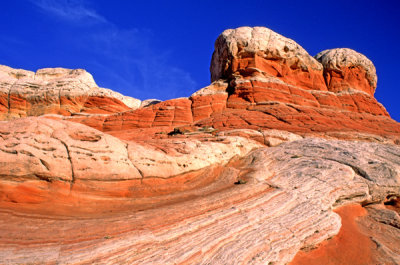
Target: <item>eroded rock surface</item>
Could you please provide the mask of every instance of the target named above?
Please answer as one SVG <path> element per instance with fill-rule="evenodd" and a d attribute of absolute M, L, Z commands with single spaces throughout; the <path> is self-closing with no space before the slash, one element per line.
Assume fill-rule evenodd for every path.
<path fill-rule="evenodd" d="M 1 201 L 15 203 L 36 203 L 57 201 L 59 195 L 65 199 L 77 199 L 86 197 L 86 201 L 105 199 L 102 197 L 139 197 L 147 194 L 170 193 L 177 189 L 182 190 L 195 187 L 195 179 L 200 176 L 193 174 L 179 178 L 183 174 L 206 168 L 213 165 L 223 165 L 236 155 L 243 156 L 251 150 L 263 146 L 255 141 L 235 136 L 224 136 L 200 139 L 161 139 L 152 143 L 138 142 L 124 142 L 112 136 L 80 124 L 43 118 L 31 117 L 8 122 L 0 122 L 0 164 L 2 169 L 0 185 L 2 191 L 1 196 Z M 141 185 L 146 186 L 141 193 L 140 189 Z M 211 181 L 205 178 L 198 181 Z"/>
<path fill-rule="evenodd" d="M 373 97 L 377 79 L 374 66 L 366 57 L 350 49 L 335 49 L 321 52 L 314 59 L 297 43 L 266 28 L 243 27 L 224 31 L 217 39 L 211 65 L 212 84 L 189 96 L 165 101 L 151 100 L 140 101 L 97 87 L 91 75 L 83 70 L 43 69 L 33 72 L 0 66 L 0 118 L 5 121 L 0 121 L 0 264 L 285 264 L 303 255 L 307 264 L 322 252 L 328 259 L 319 259 L 319 265 L 335 258 L 336 264 L 399 264 L 400 234 L 400 124 L 390 118 L 384 107 Z M 343 252 L 351 248 L 352 241 L 359 247 Z M 360 252 L 365 254 L 362 259 L 356 259 Z"/>
<path fill-rule="evenodd" d="M 269 75 L 278 77 L 290 84 L 305 88 L 326 90 L 321 74 L 323 67 L 298 44 L 294 41 L 283 36 L 267 28 L 261 27 L 241 27 L 236 29 L 230 29 L 226 30 L 220 35 L 216 41 L 210 69 L 211 73 L 211 81 L 222 79 L 229 79 L 232 75 L 239 74 L 243 76 L 251 75 L 258 72 L 264 75 Z"/>
<path fill-rule="evenodd" d="M 305 139 L 270 148 L 257 149 L 242 159 L 231 162 L 219 170 L 209 168 L 208 174 L 215 174 L 213 183 L 196 190 L 188 190 L 174 194 L 154 195 L 148 198 L 155 203 L 152 208 L 134 211 L 124 215 L 72 219 L 54 216 L 43 220 L 32 214 L 12 215 L 2 225 L 0 237 L 0 260 L 11 263 L 102 263 L 113 264 L 126 263 L 149 264 L 227 264 L 242 264 L 246 263 L 257 264 L 284 264 L 290 261 L 300 249 L 308 249 L 337 234 L 341 227 L 340 217 L 331 209 L 351 203 L 382 203 L 388 195 L 400 194 L 400 148 L 391 145 L 314 139 Z M 174 196 L 175 203 L 163 205 L 159 202 L 172 200 Z M 21 227 L 17 224 L 29 221 L 30 225 Z M 9 215 L 4 207 L 0 215 Z M 126 201 L 120 199 L 118 203 L 126 203 Z M 234 185 L 240 179 L 242 184 Z"/>
<path fill-rule="evenodd" d="M 90 113 L 111 113 L 124 111 L 140 107 L 140 100 L 125 96 L 111 90 L 98 87 L 90 74 L 84 70 L 80 69 L 49 68 L 39 69 L 36 73 L 30 71 L 19 69 L 15 69 L 5 66 L 0 66 L 0 115 L 1 119 L 10 119 L 29 116 L 37 116 L 52 113 L 66 115 L 83 112 Z"/>
<path fill-rule="evenodd" d="M 377 79 L 376 70 L 372 62 L 365 56 L 353 50 L 345 48 L 333 49 L 320 52 L 314 57 L 324 66 L 324 77 L 329 91 L 336 92 L 354 90 L 360 90 L 365 92 L 372 96 L 374 95 L 377 83 Z"/>
<path fill-rule="evenodd" d="M 274 129 L 287 131 L 305 136 L 310 134 L 323 137 L 335 135 L 347 139 L 358 139 L 357 133 L 368 134 L 384 138 L 389 141 L 400 143 L 400 124 L 390 118 L 386 110 L 373 96 L 377 83 L 377 79 L 374 65 L 365 56 L 350 49 L 334 49 L 321 52 L 314 59 L 299 44 L 266 28 L 258 27 L 243 27 L 224 31 L 216 41 L 210 68 L 213 83 L 188 97 L 165 101 L 135 110 L 100 116 L 76 116 L 63 118 L 85 124 L 106 132 L 120 131 L 119 135 L 128 130 L 136 130 L 140 135 L 144 128 L 167 128 L 171 130 L 175 127 L 212 127 L 220 131 L 236 129 L 248 129 L 259 130 Z M 154 133 L 149 133 L 149 138 L 154 138 Z"/>

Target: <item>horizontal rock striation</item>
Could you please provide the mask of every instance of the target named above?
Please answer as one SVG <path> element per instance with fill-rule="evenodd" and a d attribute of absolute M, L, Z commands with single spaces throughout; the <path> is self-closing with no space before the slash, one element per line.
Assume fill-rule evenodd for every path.
<path fill-rule="evenodd" d="M 356 133 L 363 133 L 390 138 L 392 142 L 399 142 L 400 124 L 392 120 L 386 110 L 373 96 L 377 82 L 375 67 L 366 57 L 350 49 L 334 49 L 321 52 L 314 58 L 295 42 L 268 29 L 259 27 L 244 27 L 224 31 L 216 41 L 210 69 L 213 83 L 186 98 L 175 99 L 146 106 L 139 109 L 107 115 L 70 117 L 65 119 L 85 124 L 106 132 L 122 132 L 114 135 L 122 135 L 128 130 L 142 132 L 144 128 L 167 128 L 171 130 L 175 127 L 195 128 L 212 127 L 217 130 L 246 129 L 260 130 L 273 129 L 284 130 L 304 135 L 338 135 L 344 131 L 349 135 Z M 148 130 L 150 138 L 155 136 Z"/>

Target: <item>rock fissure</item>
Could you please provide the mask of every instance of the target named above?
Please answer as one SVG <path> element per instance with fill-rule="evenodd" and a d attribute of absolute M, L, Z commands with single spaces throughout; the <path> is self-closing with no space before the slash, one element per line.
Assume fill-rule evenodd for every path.
<path fill-rule="evenodd" d="M 70 151 L 68 146 L 65 141 L 62 140 L 52 135 L 51 138 L 58 140 L 64 147 L 66 151 L 67 156 L 67 160 L 69 161 L 71 173 L 70 189 L 71 191 L 75 182 L 75 174 L 74 167 Z"/>
<path fill-rule="evenodd" d="M 324 159 L 329 160 L 343 164 L 351 168 L 356 174 L 369 181 L 372 181 L 372 178 L 368 175 L 366 171 L 361 168 L 360 167 L 345 161 L 341 161 L 341 160 L 324 157 Z"/>
<path fill-rule="evenodd" d="M 11 93 L 12 89 L 16 83 L 18 81 L 16 81 L 9 87 L 8 91 L 7 100 L 7 106 L 8 112 L 6 113 L 10 114 L 11 106 Z"/>
<path fill-rule="evenodd" d="M 145 177 L 143 173 L 138 166 L 133 163 L 134 160 L 130 157 L 129 146 L 128 142 L 127 144 L 126 142 L 125 146 L 127 154 L 127 157 L 130 162 L 135 168 L 137 170 L 141 177 L 141 185 L 143 182 L 143 180 Z"/>

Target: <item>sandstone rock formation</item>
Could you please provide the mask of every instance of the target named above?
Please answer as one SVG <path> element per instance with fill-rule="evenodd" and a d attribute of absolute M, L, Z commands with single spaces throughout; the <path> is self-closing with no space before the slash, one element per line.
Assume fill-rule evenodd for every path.
<path fill-rule="evenodd" d="M 366 57 L 350 49 L 335 49 L 322 52 L 314 59 L 298 44 L 266 28 L 254 27 L 243 27 L 233 30 L 226 30 L 217 39 L 211 65 L 212 84 L 196 92 L 188 98 L 175 99 L 148 105 L 144 104 L 142 108 L 108 115 L 63 117 L 68 120 L 82 123 L 103 131 L 111 133 L 119 137 L 125 135 L 128 129 L 133 136 L 135 129 L 140 136 L 145 129 L 149 138 L 155 138 L 154 133 L 164 130 L 171 130 L 175 127 L 195 128 L 212 127 L 220 131 L 235 129 L 249 129 L 258 130 L 275 129 L 288 131 L 305 136 L 316 135 L 327 137 L 335 135 L 344 139 L 357 139 L 360 132 L 372 135 L 370 139 L 382 136 L 392 142 L 399 142 L 400 125 L 392 120 L 386 110 L 373 96 L 377 79 L 374 66 Z"/>
<path fill-rule="evenodd" d="M 373 96 L 376 88 L 377 82 L 376 69 L 371 61 L 363 55 L 353 50 L 345 48 L 337 49 L 326 50 L 317 54 L 315 57 L 324 67 L 324 77 L 329 91 L 336 92 L 358 89 L 367 93 L 371 96 Z"/>
<path fill-rule="evenodd" d="M 350 49 L 325 50 L 313 58 L 297 43 L 266 28 L 243 27 L 224 31 L 217 39 L 211 65 L 211 84 L 188 97 L 164 101 L 152 100 L 141 101 L 98 87 L 90 74 L 83 70 L 41 69 L 37 73 L 0 66 L 0 168 L 0 264 L 289 264 L 400 264 L 400 124 L 390 118 L 384 107 L 374 98 L 377 81 L 374 65 L 364 56 Z"/>
<path fill-rule="evenodd" d="M 55 113 L 74 117 L 57 118 L 81 123 L 106 132 L 112 132 L 117 136 L 125 135 L 128 129 L 133 136 L 135 129 L 139 135 L 147 128 L 159 128 L 152 130 L 147 130 L 149 138 L 154 138 L 154 133 L 182 126 L 195 128 L 212 127 L 217 130 L 246 129 L 260 130 L 275 129 L 288 131 L 303 135 L 340 136 L 344 130 L 348 132 L 343 137 L 348 140 L 355 133 L 365 133 L 389 139 L 393 142 L 399 142 L 400 125 L 392 120 L 386 110 L 373 96 L 377 82 L 375 67 L 365 56 L 349 49 L 334 49 L 321 52 L 314 59 L 299 44 L 268 29 L 259 27 L 243 27 L 233 30 L 226 30 L 217 39 L 211 65 L 212 84 L 200 90 L 189 97 L 160 102 L 156 100 L 139 101 L 102 88 L 98 88 L 90 74 L 83 70 L 49 69 L 38 70 L 36 74 L 32 72 L 2 67 L 2 74 L 0 78 L 4 92 L 0 100 L 3 111 L 3 120 L 15 117 Z"/>
<path fill-rule="evenodd" d="M 236 74 L 243 76 L 247 76 L 259 73 L 280 78 L 289 84 L 308 89 L 326 90 L 321 74 L 323 69 L 321 65 L 305 51 L 302 47 L 292 40 L 284 37 L 276 33 L 269 29 L 261 27 L 241 27 L 241 28 L 225 30 L 216 41 L 210 69 L 211 73 L 211 80 L 226 79 Z"/>
<path fill-rule="evenodd" d="M 251 150 L 263 146 L 259 143 L 236 136 L 223 136 L 208 138 L 193 139 L 179 138 L 159 140 L 151 143 L 137 142 L 123 142 L 117 138 L 80 124 L 43 118 L 29 117 L 10 122 L 0 122 L 0 164 L 2 168 L 1 197 L 2 202 L 17 203 L 31 203 L 48 202 L 58 200 L 58 196 L 65 197 L 70 199 L 90 197 L 92 201 L 96 199 L 103 200 L 102 196 L 111 197 L 139 197 L 150 194 L 157 194 L 173 192 L 177 189 L 181 191 L 209 181 L 205 178 L 198 181 L 199 174 L 185 174 L 215 165 L 223 165 L 236 155 L 242 156 Z M 139 189 L 141 185 L 146 186 L 143 192 Z"/>
<path fill-rule="evenodd" d="M 36 73 L 29 71 L 19 69 L 15 69 L 5 66 L 0 66 L 0 115 L 1 119 L 10 119 L 28 116 L 35 116 L 52 113 L 67 115 L 83 112 L 90 113 L 108 113 L 119 112 L 137 108 L 140 106 L 140 100 L 124 96 L 111 90 L 98 87 L 90 74 L 84 70 L 80 69 L 73 70 L 60 68 L 52 68 L 40 69 Z"/>
<path fill-rule="evenodd" d="M 0 237 L 1 249 L 0 260 L 12 263 L 25 263 L 34 261 L 40 263 L 98 263 L 115 264 L 124 263 L 147 264 L 226 264 L 227 260 L 234 264 L 269 264 L 284 264 L 292 259 L 298 250 L 310 248 L 339 232 L 341 225 L 340 217 L 331 209 L 351 203 L 367 204 L 383 202 L 386 198 L 400 193 L 400 147 L 379 144 L 313 139 L 305 139 L 270 148 L 259 148 L 240 160 L 232 161 L 218 171 L 214 166 L 202 173 L 203 177 L 214 174 L 212 184 L 169 194 L 161 193 L 145 196 L 146 182 L 136 185 L 135 191 L 141 194 L 136 203 L 147 200 L 152 206 L 133 213 L 72 219 L 54 216 L 48 219 L 31 219 L 34 215 L 11 216 L 2 226 Z M 400 253 L 392 246 L 388 246 L 393 252 L 385 252 L 385 247 L 379 249 L 384 258 L 399 263 Z M 129 204 L 132 198 L 118 199 L 117 209 L 124 204 Z M 375 235 L 372 240 L 383 246 L 388 243 Z M 20 227 L 19 222 L 29 221 L 31 225 Z M 238 180 L 242 180 L 241 185 L 233 184 Z M 104 202 L 102 210 L 108 207 Z M 3 217 L 9 213 L 1 212 Z"/>

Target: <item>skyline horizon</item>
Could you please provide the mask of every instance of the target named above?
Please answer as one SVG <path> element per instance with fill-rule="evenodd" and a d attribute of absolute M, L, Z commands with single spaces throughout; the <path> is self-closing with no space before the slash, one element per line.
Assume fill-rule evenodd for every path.
<path fill-rule="evenodd" d="M 241 26 L 260 26 L 268 28 L 296 42 L 312 56 L 327 49 L 338 48 L 349 48 L 366 56 L 376 67 L 378 81 L 375 97 L 387 110 L 393 119 L 400 121 L 400 107 L 397 103 L 400 93 L 396 88 L 397 83 L 396 70 L 393 63 L 400 59 L 400 54 L 393 53 L 390 48 L 400 37 L 394 33 L 396 25 L 400 25 L 400 19 L 395 16 L 389 16 L 395 9 L 392 3 L 380 3 L 379 1 L 353 2 L 345 7 L 331 7 L 332 11 L 321 16 L 315 13 L 315 7 L 324 8 L 315 1 L 308 1 L 302 5 L 290 0 L 287 9 L 274 3 L 255 2 L 251 7 L 241 6 L 242 15 L 239 19 L 227 12 L 220 14 L 218 10 L 235 11 L 234 4 L 240 2 L 235 0 L 228 7 L 221 1 L 208 1 L 190 4 L 179 1 L 172 1 L 168 4 L 151 0 L 145 3 L 128 3 L 120 6 L 121 0 L 112 5 L 106 1 L 78 0 L 19 0 L 4 5 L 7 11 L 2 21 L 13 21 L 0 33 L 0 45 L 3 51 L 0 55 L 0 64 L 32 71 L 43 68 L 53 68 L 84 69 L 92 75 L 98 86 L 111 89 L 125 95 L 142 100 L 155 98 L 165 100 L 188 96 L 211 83 L 209 69 L 215 40 L 224 30 Z M 347 18 L 350 14 L 353 18 L 350 23 L 342 19 L 335 21 L 331 18 Z M 217 8 L 217 12 L 208 8 L 211 3 Z M 267 17 L 263 12 L 268 6 L 270 12 Z M 290 15 L 284 17 L 280 15 L 283 11 Z M 30 25 L 32 30 L 27 30 L 26 23 Z M 348 3 L 343 0 L 337 2 Z M 21 20 L 14 19 L 21 16 Z"/>

